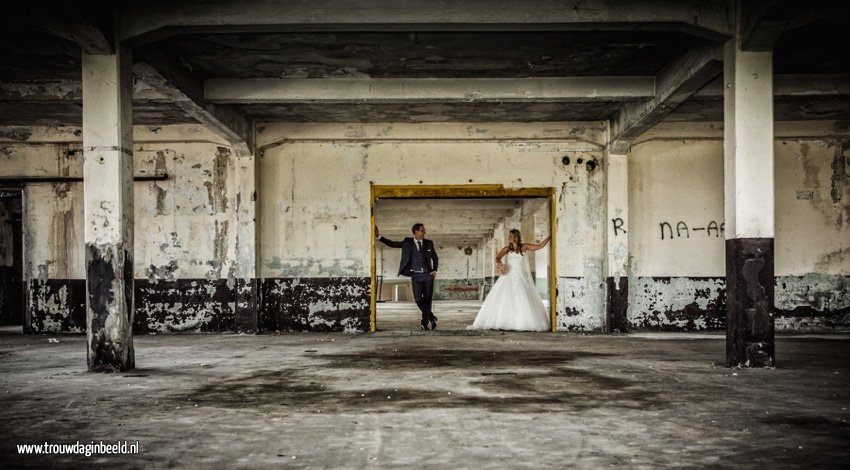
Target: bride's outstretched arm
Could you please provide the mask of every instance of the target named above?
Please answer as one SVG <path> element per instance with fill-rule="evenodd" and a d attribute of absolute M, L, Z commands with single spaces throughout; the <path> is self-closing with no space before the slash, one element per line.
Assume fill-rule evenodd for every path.
<path fill-rule="evenodd" d="M 547 236 L 546 238 L 539 242 L 535 243 L 527 243 L 523 245 L 524 251 L 536 251 L 543 248 L 549 243 L 551 236 Z"/>

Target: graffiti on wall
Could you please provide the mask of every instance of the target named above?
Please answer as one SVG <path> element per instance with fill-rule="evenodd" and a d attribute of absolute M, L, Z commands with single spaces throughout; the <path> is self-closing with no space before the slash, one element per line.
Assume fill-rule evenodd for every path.
<path fill-rule="evenodd" d="M 696 227 L 690 227 L 684 221 L 680 221 L 673 225 L 666 221 L 660 223 L 661 240 L 680 238 L 690 238 L 704 235 L 708 237 L 720 238 L 725 234 L 725 223 L 718 223 L 712 219 L 707 225 Z"/>
<path fill-rule="evenodd" d="M 614 232 L 614 236 L 619 236 L 621 231 L 624 234 L 628 232 L 623 228 L 624 224 L 624 223 L 623 219 L 618 217 L 619 218 L 616 218 L 612 219 L 613 228 Z"/>

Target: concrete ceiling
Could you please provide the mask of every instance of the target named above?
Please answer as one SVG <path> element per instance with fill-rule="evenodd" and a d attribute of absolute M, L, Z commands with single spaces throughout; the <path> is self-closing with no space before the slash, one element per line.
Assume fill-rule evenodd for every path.
<path fill-rule="evenodd" d="M 508 89 L 483 98 L 445 99 L 425 93 L 422 98 L 394 100 L 368 96 L 326 100 L 320 90 L 300 98 L 215 101 L 196 98 L 202 111 L 209 103 L 228 108 L 248 120 L 342 122 L 479 122 L 615 120 L 626 106 L 647 105 L 655 96 L 626 93 L 600 97 L 592 93 L 560 94 L 554 97 L 522 96 L 523 86 L 551 78 L 658 77 L 695 50 L 721 45 L 729 35 L 723 25 L 732 4 L 721 0 L 684 2 L 638 1 L 627 7 L 613 7 L 611 2 L 562 2 L 542 1 L 538 10 L 510 2 L 456 4 L 442 0 L 447 14 L 412 7 L 357 9 L 334 0 L 316 0 L 315 7 L 297 2 L 237 2 L 225 0 L 194 2 L 175 0 L 168 2 L 139 2 L 122 10 L 123 28 L 137 35 L 126 40 L 134 46 L 134 58 L 164 72 L 166 81 L 192 81 L 202 90 L 213 80 L 270 79 L 285 89 L 288 80 L 366 80 L 428 80 L 506 79 Z M 82 47 L 90 47 L 91 32 L 104 31 L 103 11 L 32 11 L 21 16 L 5 15 L 0 34 L 0 125 L 81 125 L 81 92 L 15 93 L 14 83 L 50 88 L 51 83 L 80 84 Z M 755 10 L 753 42 L 770 36 L 776 73 L 787 76 L 817 76 L 843 83 L 850 74 L 850 54 L 844 45 L 847 8 L 816 1 L 803 3 L 788 0 L 760 3 L 767 6 Z M 792 91 L 777 97 L 776 120 L 832 119 L 850 120 L 847 87 L 837 86 L 835 93 L 814 95 Z M 178 105 L 164 94 L 137 89 L 134 105 L 134 121 L 145 126 L 197 122 L 199 114 Z M 674 105 L 666 120 L 722 120 L 722 89 L 711 95 L 698 95 Z M 711 67 L 704 78 L 714 78 L 720 69 Z M 380 18 L 378 23 L 357 22 L 365 18 Z M 479 16 L 488 20 L 486 24 L 471 22 Z M 417 13 L 426 19 L 412 25 Z M 707 7 L 719 11 L 712 17 Z"/>
<path fill-rule="evenodd" d="M 427 237 L 439 245 L 463 247 L 474 246 L 483 240 L 491 238 L 499 226 L 507 220 L 510 228 L 519 228 L 513 226 L 511 221 L 516 221 L 523 210 L 530 211 L 546 210 L 546 198 L 489 198 L 487 199 L 381 199 L 377 202 L 375 212 L 375 222 L 381 234 L 392 240 L 399 240 L 412 235 L 411 229 L 414 223 L 422 223 L 426 226 Z"/>

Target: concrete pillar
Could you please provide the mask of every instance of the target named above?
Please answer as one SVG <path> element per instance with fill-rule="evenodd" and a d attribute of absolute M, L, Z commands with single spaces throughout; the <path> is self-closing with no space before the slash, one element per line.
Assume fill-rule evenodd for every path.
<path fill-rule="evenodd" d="M 550 250 L 551 244 L 547 244 L 545 247 L 535 252 L 535 278 L 536 286 L 543 299 L 549 299 L 550 294 L 549 289 L 549 276 Z M 539 211 L 535 214 L 534 218 L 533 241 L 540 241 L 550 234 L 549 211 L 547 206 L 544 211 Z"/>
<path fill-rule="evenodd" d="M 606 244 L 606 276 L 607 296 L 605 330 L 609 332 L 627 332 L 629 328 L 628 320 L 629 258 L 628 223 L 629 207 L 628 176 L 628 162 L 627 155 L 608 153 L 605 157 L 607 231 Z"/>
<path fill-rule="evenodd" d="M 486 281 L 488 261 L 487 238 L 481 238 L 478 243 L 479 265 L 478 277 L 480 277 L 482 281 L 482 285 Z"/>
<path fill-rule="evenodd" d="M 256 333 L 258 329 L 258 298 L 259 282 L 257 270 L 258 243 L 257 236 L 259 232 L 256 217 L 258 213 L 257 182 L 257 167 L 259 159 L 252 155 L 240 155 L 237 150 L 235 172 L 237 189 L 236 196 L 236 221 L 237 225 L 236 242 L 236 270 L 235 291 L 236 295 L 235 304 L 235 330 L 239 332 Z"/>
<path fill-rule="evenodd" d="M 134 206 L 133 202 L 132 63 L 129 50 L 120 45 L 114 55 L 83 55 L 82 62 L 84 175 L 84 203 L 86 260 L 88 371 L 125 371 L 135 367 L 132 332 L 134 300 L 133 293 L 133 255 L 134 251 L 133 228 Z"/>
<path fill-rule="evenodd" d="M 523 238 L 523 242 L 532 242 L 537 241 L 535 227 L 535 214 L 527 206 L 527 200 L 523 202 L 523 209 L 521 215 L 520 224 L 519 229 Z M 529 267 L 532 272 L 535 272 L 536 268 L 535 260 L 536 260 L 535 252 L 528 252 L 526 254 Z"/>
<path fill-rule="evenodd" d="M 752 52 L 741 50 L 738 37 L 726 43 L 724 54 L 724 137 L 727 339 L 726 355 L 729 366 L 765 367 L 774 365 L 774 164 L 772 52 Z"/>
<path fill-rule="evenodd" d="M 489 272 L 489 276 L 491 280 L 495 279 L 496 272 L 495 271 L 495 256 L 497 255 L 499 247 L 496 242 L 495 236 L 494 234 L 494 238 L 491 238 L 488 243 L 489 249 L 490 262 L 489 267 L 490 268 Z"/>

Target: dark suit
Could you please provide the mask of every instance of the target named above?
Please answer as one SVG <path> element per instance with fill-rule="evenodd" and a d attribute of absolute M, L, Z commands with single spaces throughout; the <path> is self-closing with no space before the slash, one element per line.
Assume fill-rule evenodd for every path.
<path fill-rule="evenodd" d="M 433 242 L 423 238 L 421 251 L 417 250 L 414 237 L 407 237 L 401 242 L 389 240 L 382 236 L 378 240 L 388 246 L 402 249 L 401 259 L 398 274 L 411 277 L 414 296 L 416 302 L 422 314 L 421 324 L 426 327 L 430 319 L 436 319 L 431 311 L 433 291 L 434 277 L 429 273 L 437 271 L 439 262 Z"/>

